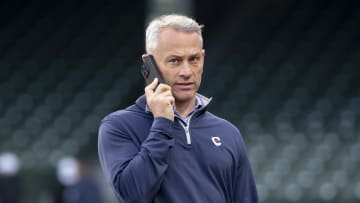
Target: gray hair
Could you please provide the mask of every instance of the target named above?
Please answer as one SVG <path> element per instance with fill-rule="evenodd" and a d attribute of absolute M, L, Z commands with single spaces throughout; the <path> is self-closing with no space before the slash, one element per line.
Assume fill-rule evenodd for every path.
<path fill-rule="evenodd" d="M 148 26 L 146 30 L 146 37 L 145 41 L 146 45 L 146 53 L 150 53 L 156 49 L 158 44 L 159 35 L 161 31 L 165 28 L 172 28 L 178 31 L 187 32 L 193 32 L 198 34 L 202 43 L 203 39 L 202 38 L 202 28 L 203 26 L 198 24 L 196 21 L 186 16 L 174 14 L 169 14 L 171 15 L 163 15 L 156 18 L 151 21 Z"/>

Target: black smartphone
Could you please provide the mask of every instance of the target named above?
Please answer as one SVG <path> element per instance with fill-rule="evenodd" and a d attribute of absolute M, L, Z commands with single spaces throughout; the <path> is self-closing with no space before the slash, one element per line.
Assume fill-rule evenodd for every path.
<path fill-rule="evenodd" d="M 156 78 L 158 78 L 159 83 L 164 83 L 164 81 L 160 71 L 159 70 L 157 66 L 154 58 L 152 55 L 148 55 L 145 59 L 143 64 L 141 68 L 141 73 L 144 79 L 145 79 L 146 85 L 150 84 Z"/>

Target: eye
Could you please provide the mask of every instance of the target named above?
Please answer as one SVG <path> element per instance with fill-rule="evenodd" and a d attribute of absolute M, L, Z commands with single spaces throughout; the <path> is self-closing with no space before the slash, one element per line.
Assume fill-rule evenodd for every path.
<path fill-rule="evenodd" d="M 192 57 L 188 60 L 192 63 L 197 63 L 200 59 L 200 57 L 198 56 L 193 56 L 195 57 Z"/>
<path fill-rule="evenodd" d="M 175 58 L 171 58 L 173 59 L 169 59 L 168 62 L 171 64 L 178 64 L 179 62 L 179 60 Z"/>

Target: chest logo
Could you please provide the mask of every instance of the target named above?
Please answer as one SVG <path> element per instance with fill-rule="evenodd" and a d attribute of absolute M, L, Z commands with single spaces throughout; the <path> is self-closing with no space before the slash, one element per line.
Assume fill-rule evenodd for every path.
<path fill-rule="evenodd" d="M 220 137 L 212 137 L 211 139 L 214 145 L 217 146 L 221 146 L 222 142 L 221 144 L 221 140 Z"/>

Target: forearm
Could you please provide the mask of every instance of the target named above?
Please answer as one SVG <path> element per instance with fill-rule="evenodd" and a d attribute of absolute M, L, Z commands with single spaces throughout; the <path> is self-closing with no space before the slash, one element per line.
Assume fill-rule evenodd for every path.
<path fill-rule="evenodd" d="M 127 145 L 123 144 L 117 147 L 116 154 L 123 157 L 119 158 L 115 164 L 117 167 L 109 171 L 113 186 L 116 192 L 125 202 L 150 202 L 154 195 L 159 189 L 165 172 L 167 168 L 167 160 L 169 151 L 175 142 L 171 136 L 172 124 L 171 120 L 161 118 L 155 119 L 151 128 L 148 136 L 141 145 L 141 149 L 130 147 L 130 144 Z M 108 156 L 115 156 L 112 154 Z"/>

